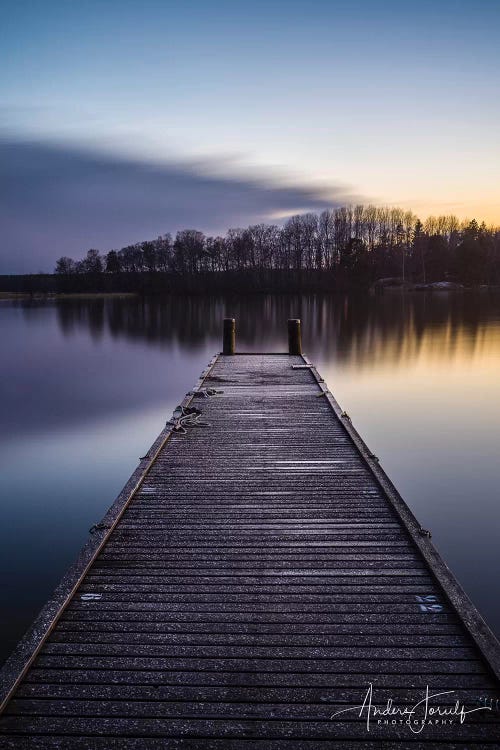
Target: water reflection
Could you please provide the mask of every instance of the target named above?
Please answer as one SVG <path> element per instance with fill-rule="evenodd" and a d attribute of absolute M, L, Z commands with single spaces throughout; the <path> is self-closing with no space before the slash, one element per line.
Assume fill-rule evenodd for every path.
<path fill-rule="evenodd" d="M 192 350 L 209 341 L 219 341 L 223 316 L 231 316 L 237 319 L 239 345 L 250 351 L 285 347 L 286 319 L 299 316 L 303 322 L 303 338 L 309 349 L 320 349 L 326 357 L 332 355 L 348 365 L 365 366 L 381 360 L 394 365 L 400 361 L 418 357 L 424 348 L 429 355 L 448 359 L 459 352 L 461 356 L 474 356 L 478 351 L 488 347 L 489 323 L 500 318 L 500 295 L 485 292 L 466 294 L 449 294 L 445 293 L 404 295 L 392 293 L 379 297 L 319 296 L 268 296 L 229 298 L 200 297 L 155 299 L 123 298 L 72 301 L 64 300 L 57 303 L 57 317 L 62 332 L 69 337 L 82 328 L 96 341 L 108 334 L 113 337 L 171 345 L 176 344 Z"/>
<path fill-rule="evenodd" d="M 304 347 L 320 368 L 329 385 L 424 526 L 432 529 L 436 544 L 479 609 L 500 633 L 500 604 L 492 593 L 497 591 L 500 465 L 498 451 L 500 428 L 500 294 L 487 293 L 388 295 L 373 298 L 312 296 L 200 297 L 155 299 L 111 298 L 53 300 L 0 304 L 0 322 L 6 355 L 1 372 L 0 492 L 3 523 L 0 529 L 0 608 L 3 613 L 1 658 L 7 655 L 85 541 L 90 526 L 101 517 L 171 413 L 221 343 L 221 321 L 224 316 L 236 317 L 238 350 L 277 351 L 286 347 L 286 321 L 290 316 L 302 318 Z"/>

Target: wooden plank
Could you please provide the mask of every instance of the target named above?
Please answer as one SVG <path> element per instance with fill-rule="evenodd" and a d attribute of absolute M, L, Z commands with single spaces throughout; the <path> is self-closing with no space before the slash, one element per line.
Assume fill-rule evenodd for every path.
<path fill-rule="evenodd" d="M 84 684 L 71 685 L 52 683 L 43 684 L 24 682 L 17 692 L 17 698 L 38 699 L 56 699 L 94 701 L 150 701 L 155 703 L 161 701 L 204 701 L 212 703 L 223 702 L 238 703 L 242 702 L 249 703 L 314 704 L 331 705 L 333 699 L 337 704 L 354 705 L 359 699 L 359 687 L 338 688 L 331 690 L 320 687 L 277 687 L 225 685 L 143 685 L 137 684 L 133 685 L 119 684 L 114 685 Z M 385 703 L 390 697 L 399 702 L 415 701 L 415 691 L 406 688 L 385 687 L 377 690 L 377 699 Z M 441 697 L 444 705 L 453 705 L 456 700 L 452 692 Z M 495 697 L 495 690 L 486 691 L 491 698 Z"/>
<path fill-rule="evenodd" d="M 336 656 L 343 647 L 364 648 L 381 646 L 385 649 L 397 649 L 402 646 L 415 648 L 417 655 L 420 647 L 444 647 L 467 646 L 467 642 L 463 635 L 439 635 L 428 633 L 420 635 L 413 633 L 406 635 L 387 633 L 385 640 L 379 630 L 370 636 L 366 634 L 345 634 L 341 635 L 319 634 L 312 632 L 304 632 L 300 635 L 280 632 L 275 634 L 263 633 L 235 634 L 226 632 L 176 633 L 167 633 L 161 630 L 153 633 L 145 631 L 133 632 L 117 627 L 114 631 L 84 630 L 80 632 L 58 628 L 50 643 L 72 643 L 85 644 L 90 652 L 91 644 L 100 644 L 111 643 L 118 647 L 122 644 L 173 646 L 180 645 L 209 645 L 213 644 L 243 647 L 247 645 L 272 647 L 303 646 L 310 647 L 321 646 L 335 649 Z"/>
<path fill-rule="evenodd" d="M 343 701 L 302 702 L 291 704 L 287 702 L 267 702 L 262 698 L 254 702 L 220 700 L 214 701 L 190 701 L 185 699 L 181 701 L 153 700 L 144 701 L 126 700 L 83 700 L 65 699 L 63 712 L 60 700 L 47 698 L 41 699 L 17 698 L 12 701 L 4 715 L 23 717 L 28 721 L 33 717 L 49 718 L 53 717 L 78 718 L 93 717 L 97 719 L 120 718 L 158 719 L 185 718 L 197 720 L 205 718 L 245 721 L 258 719 L 265 720 L 271 716 L 274 721 L 287 721 L 302 722 L 329 721 L 333 713 L 344 710 L 350 705 Z M 362 723 L 356 713 L 347 714 L 342 721 L 350 725 Z M 449 696 L 441 704 L 450 710 L 455 703 Z M 477 715 L 471 717 L 468 724 L 476 724 L 483 721 Z M 330 732 L 335 736 L 336 732 L 330 724 Z M 489 723 L 493 725 L 494 721 L 490 718 Z M 349 703 L 356 699 L 353 695 Z"/>
<path fill-rule="evenodd" d="M 129 650 L 125 643 L 119 656 L 107 656 L 100 654 L 59 654 L 44 652 L 37 657 L 36 666 L 44 669 L 91 670 L 98 664 L 100 669 L 112 670 L 118 667 L 126 671 L 140 670 L 149 670 L 153 672 L 185 670 L 199 672 L 237 671 L 245 672 L 272 673 L 301 671 L 308 674 L 320 672 L 332 675 L 352 674 L 366 671 L 367 659 L 373 674 L 398 674 L 402 672 L 421 675 L 434 674 L 485 674 L 485 666 L 480 660 L 454 658 L 452 653 L 448 659 L 445 653 L 442 659 L 436 657 L 420 660 L 414 651 L 414 659 L 403 658 L 372 658 L 361 652 L 358 658 L 337 659 L 328 657 L 318 658 L 308 654 L 301 658 L 273 658 L 269 656 L 237 656 L 231 657 L 203 656 L 201 648 L 196 655 L 194 649 L 184 655 L 179 655 L 184 649 L 178 649 L 176 657 L 158 657 L 154 654 L 145 656 L 135 655 L 135 649 Z"/>
<path fill-rule="evenodd" d="M 328 626 L 336 627 L 340 625 L 347 627 L 352 624 L 353 632 L 358 632 L 360 627 L 383 624 L 387 625 L 415 627 L 415 633 L 420 628 L 432 628 L 436 626 L 452 626 L 462 632 L 454 614 L 445 612 L 434 613 L 430 612 L 416 619 L 414 610 L 407 612 L 382 612 L 368 613 L 362 610 L 358 613 L 350 611 L 348 613 L 329 610 L 324 611 L 302 612 L 300 618 L 292 611 L 248 610 L 208 611 L 162 610 L 137 608 L 133 610 L 123 611 L 116 615 L 116 610 L 101 609 L 97 619 L 92 608 L 76 609 L 68 608 L 59 622 L 96 622 L 100 623 L 115 622 L 119 623 L 130 622 L 178 624 L 180 627 L 187 623 L 214 623 L 231 625 L 235 623 L 249 626 L 253 624 L 260 629 L 264 625 L 277 625 L 283 631 L 283 626 L 296 625 L 309 629 L 316 625 L 322 628 Z"/>
<path fill-rule="evenodd" d="M 5 738 L 5 747 L 9 750 L 46 750 L 56 747 L 61 750 L 100 750 L 142 750 L 146 747 L 150 750 L 165 750 L 165 739 L 150 736 L 137 738 L 123 736 L 115 737 L 108 735 L 104 737 L 84 735 L 66 737 L 62 735 L 55 735 L 53 740 L 45 736 L 32 733 L 28 740 L 15 734 Z M 205 737 L 197 741 L 189 737 L 168 737 L 168 750 L 201 748 L 209 750 L 317 750 L 318 740 L 298 739 L 277 740 L 268 738 L 264 740 L 239 738 L 235 739 L 228 738 L 220 739 Z M 335 739 L 335 747 L 339 750 L 380 750 L 381 744 L 377 741 Z M 421 742 L 417 740 L 411 743 L 412 750 L 431 750 L 436 747 L 442 750 L 469 750 L 466 744 L 442 741 L 437 744 L 431 742 Z M 474 750 L 492 750 L 493 743 L 474 743 Z M 384 750 L 401 750 L 401 743 L 383 743 Z"/>
<path fill-rule="evenodd" d="M 323 721 L 305 720 L 284 721 L 280 720 L 235 720 L 231 718 L 176 718 L 162 719 L 155 717 L 142 719 L 133 717 L 110 717 L 106 718 L 61 716 L 29 717 L 22 715 L 14 716 L 4 715 L 3 722 L 6 730 L 10 732 L 20 731 L 29 734 L 40 734 L 58 733 L 70 735 L 133 736 L 139 737 L 158 736 L 168 738 L 188 735 L 199 739 L 222 737 L 235 738 L 280 739 L 284 737 L 295 739 L 314 739 L 329 743 L 340 734 L 341 739 L 362 740 L 367 738 L 366 722 L 361 719 L 341 722 L 343 728 L 339 731 L 337 724 L 326 717 Z M 495 727 L 491 725 L 463 724 L 459 730 L 463 742 L 489 742 Z M 449 726 L 427 726 L 426 738 L 430 740 L 448 740 Z M 407 726 L 397 724 L 390 727 L 391 739 L 407 741 L 409 733 Z M 370 731 L 371 739 L 383 740 L 388 734 L 387 728 L 373 723 Z"/>
<path fill-rule="evenodd" d="M 151 668 L 159 668 L 165 659 L 185 658 L 194 659 L 235 659 L 250 660 L 259 659 L 276 661 L 280 659 L 289 660 L 324 660 L 329 668 L 337 663 L 343 667 L 344 663 L 350 660 L 356 663 L 365 659 L 391 661 L 413 660 L 419 662 L 439 660 L 471 661 L 478 664 L 475 651 L 461 642 L 461 646 L 451 646 L 429 647 L 415 645 L 411 647 L 393 646 L 368 646 L 362 641 L 355 646 L 343 647 L 336 645 L 320 646 L 264 645 L 248 645 L 210 644 L 196 645 L 191 642 L 187 644 L 163 642 L 145 645 L 138 643 L 131 643 L 126 639 L 119 639 L 119 643 L 98 642 L 93 640 L 83 643 L 51 640 L 46 645 L 39 659 L 47 659 L 60 656 L 72 656 L 93 659 L 97 656 L 102 665 L 108 657 L 110 662 L 114 656 L 124 659 L 151 657 Z"/>
<path fill-rule="evenodd" d="M 234 665 L 228 664 L 226 669 L 198 670 L 192 668 L 160 670 L 96 668 L 95 663 L 92 668 L 82 669 L 77 668 L 39 667 L 35 666 L 29 671 L 25 683 L 37 684 L 83 685 L 152 685 L 159 688 L 166 685 L 227 685 L 264 687 L 268 686 L 293 687 L 322 687 L 336 694 L 337 689 L 354 686 L 363 696 L 374 674 L 367 668 L 355 672 L 349 671 L 336 674 L 333 678 L 331 671 L 309 672 L 289 670 L 272 671 L 231 669 Z M 458 695 L 467 698 L 473 689 L 476 697 L 482 695 L 482 689 L 497 691 L 497 683 L 484 672 L 433 671 L 425 673 L 425 684 L 436 690 L 447 689 L 459 691 Z M 404 667 L 399 671 L 378 673 L 377 679 L 377 690 L 382 687 L 414 690 L 420 697 L 423 683 L 421 672 L 409 670 Z"/>
<path fill-rule="evenodd" d="M 357 622 L 351 618 L 347 623 L 310 623 L 300 624 L 291 622 L 287 624 L 285 635 L 282 622 L 276 624 L 252 621 L 248 622 L 211 621 L 207 622 L 187 621 L 189 622 L 164 620 L 160 622 L 138 619 L 134 620 L 112 619 L 106 620 L 101 616 L 96 623 L 93 617 L 86 619 L 84 615 L 79 619 L 61 618 L 57 632 L 53 634 L 54 640 L 70 633 L 101 634 L 108 633 L 159 634 L 165 635 L 178 633 L 192 636 L 202 633 L 217 637 L 222 637 L 227 634 L 234 638 L 237 634 L 251 635 L 255 637 L 263 637 L 269 635 L 280 638 L 282 643 L 286 642 L 286 638 L 293 635 L 315 638 L 335 634 L 359 643 L 362 637 L 370 640 L 370 635 L 374 634 L 378 637 L 389 635 L 402 639 L 425 636 L 429 638 L 439 635 L 462 635 L 458 626 L 450 624 L 423 623 L 417 624 L 412 622 L 404 628 L 405 624 L 393 619 L 381 623 L 367 624 L 365 620 Z"/>
<path fill-rule="evenodd" d="M 277 740 L 268 738 L 264 740 L 239 738 L 235 739 L 228 738 L 220 739 L 204 737 L 200 740 L 194 740 L 189 737 L 168 737 L 169 750 L 201 748 L 209 750 L 317 750 L 318 740 L 296 739 Z M 146 741 L 148 750 L 165 750 L 165 740 L 157 737 L 136 738 L 126 737 L 110 737 L 86 736 L 68 737 L 58 736 L 56 747 L 62 750 L 89 750 L 89 746 L 96 750 L 144 750 Z M 27 748 L 42 750 L 55 747 L 51 740 L 42 735 L 31 734 L 28 741 L 16 735 L 6 738 L 6 748 L 23 750 Z M 341 750 L 380 750 L 380 743 L 358 739 L 354 741 L 335 739 L 335 747 Z M 439 748 L 443 750 L 467 750 L 467 745 L 444 741 L 437 744 L 430 742 L 422 743 L 417 740 L 411 743 L 412 750 L 421 750 L 425 748 Z M 491 750 L 493 744 L 474 743 L 474 750 Z M 401 743 L 384 743 L 385 750 L 401 750 Z"/>

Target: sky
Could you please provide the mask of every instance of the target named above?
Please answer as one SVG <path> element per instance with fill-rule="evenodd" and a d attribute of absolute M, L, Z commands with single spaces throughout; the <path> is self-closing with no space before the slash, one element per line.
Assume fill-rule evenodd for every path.
<path fill-rule="evenodd" d="M 418 4 L 407 0 L 243 1 L 98 0 L 0 0 L 0 174 L 2 238 L 0 246 L 0 273 L 50 269 L 59 254 L 81 256 L 91 246 L 105 250 L 189 226 L 213 233 L 258 221 L 280 220 L 288 214 L 356 200 L 407 207 L 420 215 L 451 214 L 500 224 L 500 1 L 422 0 Z"/>

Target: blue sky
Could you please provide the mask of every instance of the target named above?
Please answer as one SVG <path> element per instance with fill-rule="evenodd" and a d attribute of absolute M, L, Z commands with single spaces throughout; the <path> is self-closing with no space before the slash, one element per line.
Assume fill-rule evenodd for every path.
<path fill-rule="evenodd" d="M 28 141 L 69 149 L 84 148 L 105 158 L 133 159 L 156 165 L 185 162 L 212 176 L 236 176 L 259 183 L 264 191 L 269 180 L 299 184 L 305 189 L 363 197 L 374 202 L 399 204 L 421 213 L 454 213 L 500 223 L 500 137 L 500 3 L 496 1 L 443 0 L 419 3 L 370 0 L 315 2 L 188 2 L 111 0 L 68 2 L 3 0 L 0 34 L 1 64 L 0 136 L 5 143 Z M 267 218 L 279 214 L 283 207 L 270 205 Z M 219 220 L 229 225 L 233 218 L 230 213 Z M 151 227 L 151 235 L 170 227 Z M 193 224 L 198 215 L 193 205 Z"/>

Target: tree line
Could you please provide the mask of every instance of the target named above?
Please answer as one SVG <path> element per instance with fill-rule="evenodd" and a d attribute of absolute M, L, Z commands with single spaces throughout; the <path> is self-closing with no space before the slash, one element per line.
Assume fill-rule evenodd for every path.
<path fill-rule="evenodd" d="M 335 286 L 368 286 L 379 278 L 394 277 L 412 283 L 452 280 L 466 284 L 500 283 L 500 228 L 487 226 L 476 221 L 461 221 L 454 216 L 429 217 L 424 223 L 412 212 L 400 208 L 357 205 L 293 216 L 282 225 L 256 224 L 243 229 L 229 229 L 224 236 L 207 236 L 198 230 L 188 229 L 177 232 L 175 238 L 168 234 L 104 253 L 92 248 L 81 261 L 62 256 L 56 263 L 55 273 L 60 276 L 115 274 L 168 274 L 172 276 L 190 276 L 245 272 L 292 272 L 296 275 L 309 272 L 326 274 L 337 282 Z"/>

